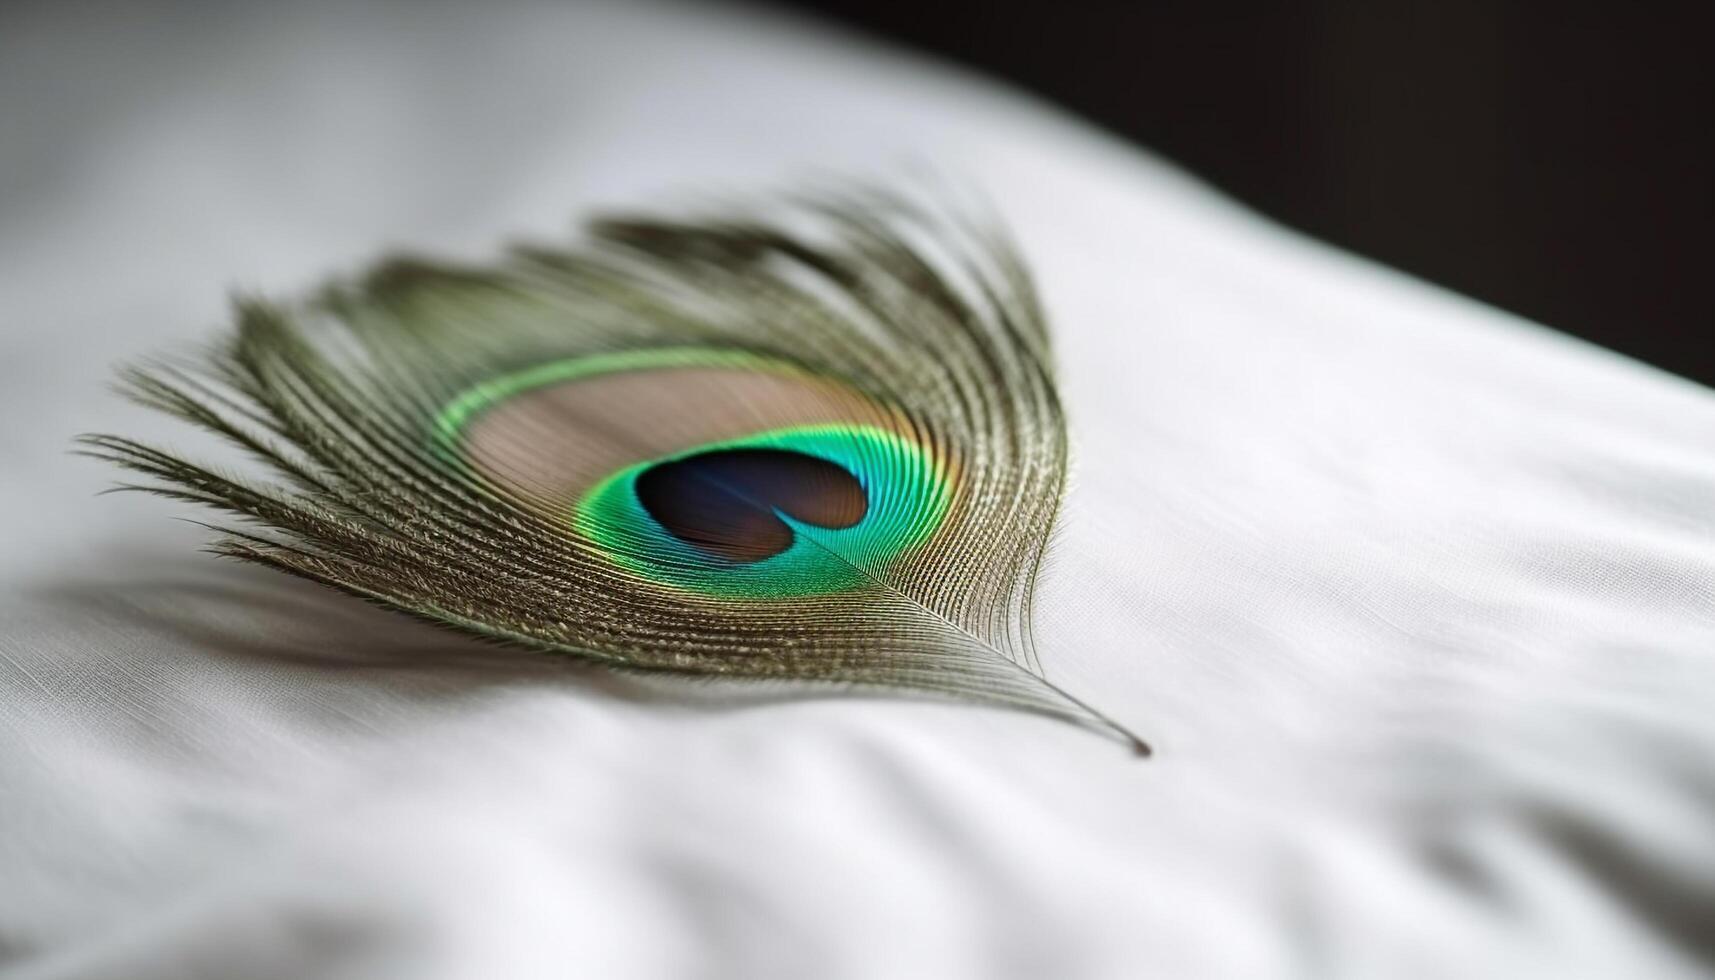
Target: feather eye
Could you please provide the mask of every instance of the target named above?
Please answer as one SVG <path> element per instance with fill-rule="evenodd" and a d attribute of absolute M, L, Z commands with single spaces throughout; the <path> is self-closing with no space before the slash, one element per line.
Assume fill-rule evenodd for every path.
<path fill-rule="evenodd" d="M 490 269 L 398 259 L 292 306 L 241 300 L 231 340 L 195 367 L 127 371 L 124 385 L 135 399 L 214 431 L 261 459 L 277 478 L 267 484 L 228 476 L 121 436 L 86 436 L 85 450 L 153 479 L 144 489 L 214 507 L 241 518 L 215 546 L 219 553 L 283 570 L 461 631 L 634 668 L 914 691 L 1014 707 L 1077 722 L 1148 752 L 1143 742 L 1044 679 L 1029 638 L 1030 595 L 1065 479 L 1067 443 L 1042 313 L 1020 259 L 997 233 L 896 195 L 865 189 L 792 202 L 773 222 L 741 215 L 693 222 L 635 219 L 599 221 L 575 248 L 522 250 Z"/>
<path fill-rule="evenodd" d="M 765 600 L 851 591 L 866 585 L 865 565 L 882 568 L 925 540 L 939 524 L 953 495 L 948 465 L 903 426 L 854 391 L 781 362 L 719 350 L 666 347 L 553 362 L 476 386 L 442 411 L 437 428 L 447 449 L 479 475 L 533 503 L 546 518 L 569 521 L 572 531 L 614 563 L 650 581 L 706 596 Z M 557 437 L 565 419 L 575 419 L 577 446 Z"/>

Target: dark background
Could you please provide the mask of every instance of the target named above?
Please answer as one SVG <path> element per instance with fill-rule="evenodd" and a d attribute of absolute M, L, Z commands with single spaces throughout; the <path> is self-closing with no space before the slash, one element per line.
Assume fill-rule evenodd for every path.
<path fill-rule="evenodd" d="M 1715 385 L 1715 3 L 1448 2 L 1409 4 L 1305 1 L 1248 8 L 1191 0 L 1077 5 L 951 2 L 906 5 L 835 0 L 795 0 L 787 3 L 1007 78 L 1175 160 L 1251 206 L 1312 235 L 1688 377 Z"/>

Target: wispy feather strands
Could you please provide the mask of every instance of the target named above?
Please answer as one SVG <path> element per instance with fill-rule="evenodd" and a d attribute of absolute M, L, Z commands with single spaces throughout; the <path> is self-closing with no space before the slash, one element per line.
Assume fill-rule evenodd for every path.
<path fill-rule="evenodd" d="M 149 479 L 136 487 L 231 514 L 216 552 L 266 565 L 467 633 L 623 667 L 921 692 L 1003 705 L 1074 721 L 1147 751 L 1142 742 L 1043 679 L 1028 628 L 1032 589 L 1066 476 L 1067 431 L 1052 377 L 1046 321 L 1023 265 L 1008 241 L 987 226 L 871 188 L 794 198 L 762 220 L 749 211 L 689 222 L 635 218 L 597 221 L 571 249 L 522 248 L 486 269 L 399 258 L 294 305 L 240 299 L 233 336 L 197 364 L 127 370 L 122 383 L 131 398 L 220 435 L 267 465 L 268 481 L 232 476 L 121 436 L 85 436 L 84 449 Z"/>

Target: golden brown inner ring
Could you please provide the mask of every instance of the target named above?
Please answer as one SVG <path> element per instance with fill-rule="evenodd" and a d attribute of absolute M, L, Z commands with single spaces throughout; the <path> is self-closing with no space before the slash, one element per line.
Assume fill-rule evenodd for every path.
<path fill-rule="evenodd" d="M 833 423 L 861 424 L 901 431 L 901 419 L 842 383 L 802 375 L 753 369 L 697 366 L 621 371 L 571 380 L 525 391 L 482 411 L 464 428 L 463 445 L 468 460 L 479 473 L 527 500 L 559 513 L 573 505 L 585 490 L 622 467 L 773 429 Z"/>

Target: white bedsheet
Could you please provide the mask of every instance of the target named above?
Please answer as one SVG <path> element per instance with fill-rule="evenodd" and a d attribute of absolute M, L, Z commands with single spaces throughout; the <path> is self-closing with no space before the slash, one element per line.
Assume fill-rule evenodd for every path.
<path fill-rule="evenodd" d="M 189 5 L 10 5 L 0 16 L 0 969 L 5 978 L 1144 977 L 1693 977 L 1715 965 L 1715 393 L 1316 245 L 1263 222 L 1147 156 L 995 85 L 768 15 L 681 7 Z M 1037 629 L 1050 675 L 1156 743 L 1148 763 L 1074 727 L 999 710 L 876 699 L 770 699 L 738 707 L 465 641 L 303 585 L 202 556 L 192 511 L 141 496 L 93 497 L 114 474 L 66 453 L 72 434 L 93 429 L 203 444 L 103 390 L 114 363 L 213 336 L 230 288 L 292 293 L 398 245 L 480 259 L 514 236 L 556 237 L 593 205 L 669 206 L 711 189 L 753 192 L 820 170 L 889 177 L 925 165 L 979 185 L 1014 228 L 1039 276 L 1057 329 L 1079 461 L 1063 529 L 1042 582 Z"/>

